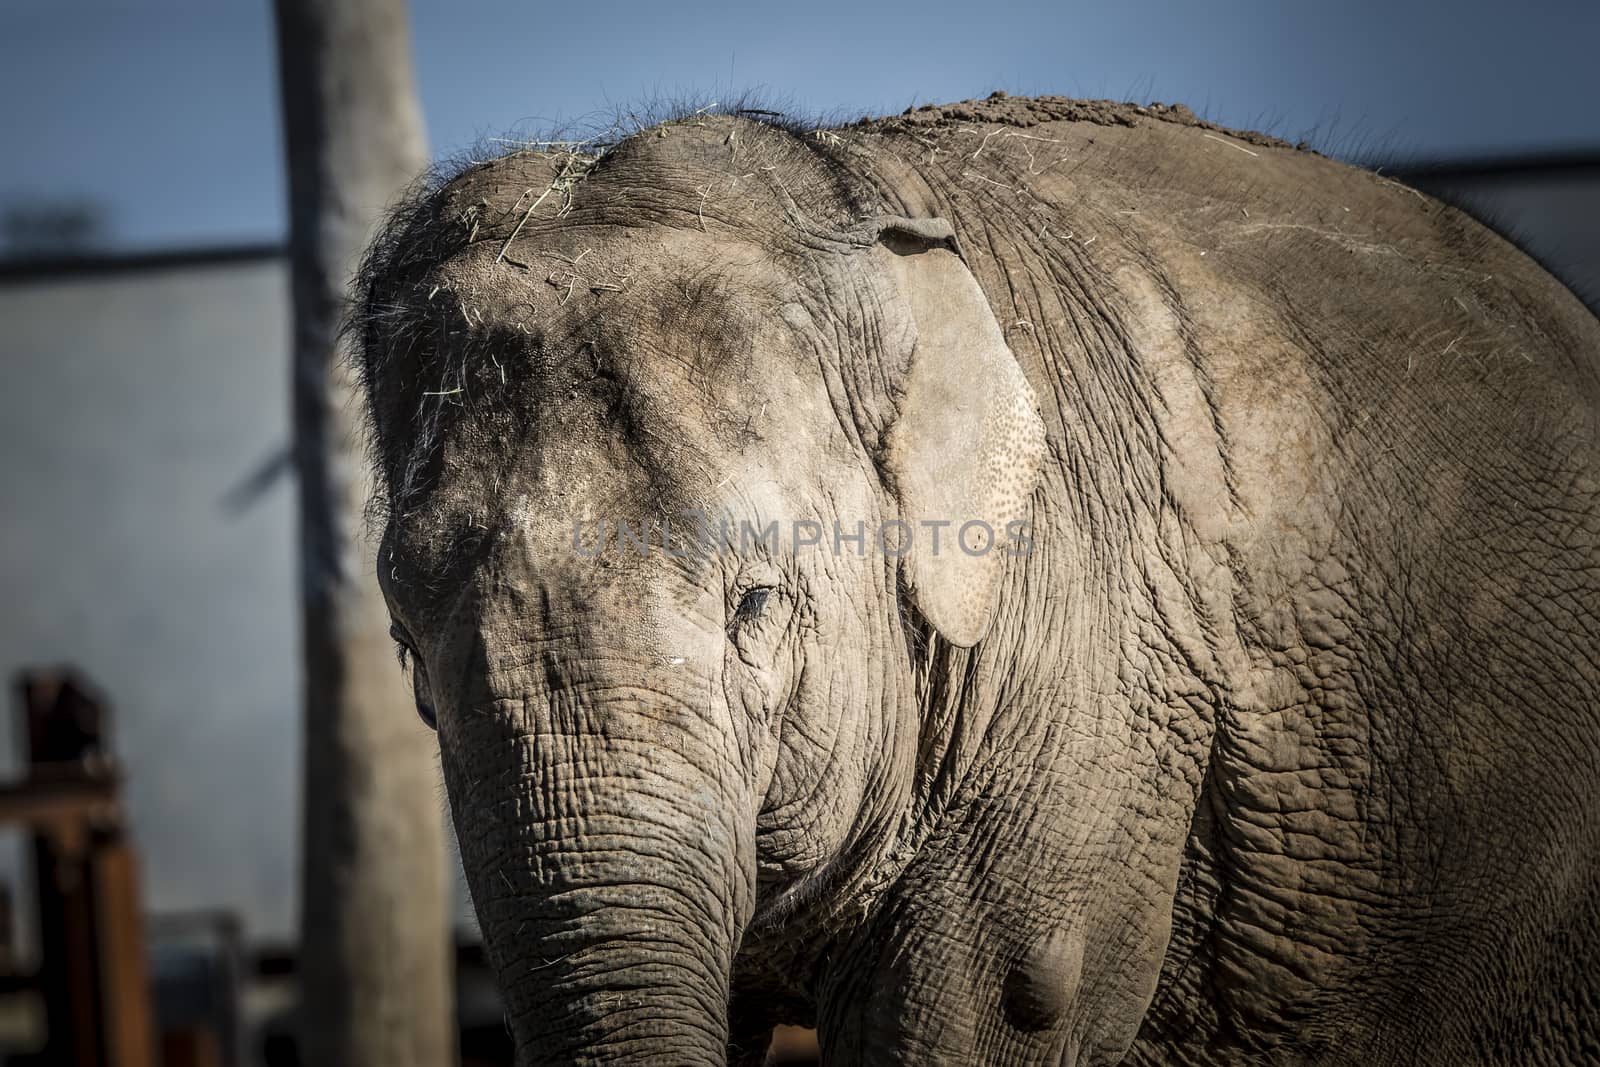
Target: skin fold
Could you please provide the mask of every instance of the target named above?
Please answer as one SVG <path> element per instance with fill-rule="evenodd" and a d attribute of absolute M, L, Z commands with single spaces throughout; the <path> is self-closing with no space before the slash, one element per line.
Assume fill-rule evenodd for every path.
<path fill-rule="evenodd" d="M 819 132 L 701 113 L 643 130 L 594 157 L 568 148 L 511 153 L 428 184 L 398 210 L 365 261 L 353 324 L 386 520 L 378 574 L 440 750 L 471 892 L 504 994 L 520 1063 L 758 1063 L 775 1023 L 817 1025 L 827 1064 L 1569 1064 L 1600 1059 L 1600 678 L 1599 323 L 1562 285 L 1481 224 L 1402 185 L 1269 139 L 1201 124 L 1186 109 L 998 96 Z M 647 522 L 692 510 L 722 522 L 876 530 L 891 522 L 1022 522 L 1026 552 L 818 545 L 577 543 L 596 521 Z"/>

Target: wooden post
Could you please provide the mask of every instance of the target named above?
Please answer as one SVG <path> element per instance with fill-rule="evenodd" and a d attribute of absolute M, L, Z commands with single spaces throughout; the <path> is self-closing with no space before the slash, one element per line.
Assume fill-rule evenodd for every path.
<path fill-rule="evenodd" d="M 29 776 L 24 782 L 0 786 L 0 823 L 22 823 L 33 831 L 41 964 L 38 984 L 45 1000 L 48 1032 L 46 1060 L 81 1067 L 155 1067 L 154 1026 L 135 852 L 125 839 L 118 770 L 104 749 L 103 736 L 109 712 L 90 687 L 68 674 L 41 672 L 23 675 L 21 684 L 30 750 Z"/>
<path fill-rule="evenodd" d="M 412 75 L 407 12 L 403 0 L 276 0 L 278 48 L 289 183 L 291 281 L 294 307 L 293 402 L 295 467 L 298 475 L 305 742 L 301 940 L 301 1055 L 308 1067 L 444 1067 L 456 1059 L 444 833 L 433 737 L 419 722 L 395 659 L 387 611 L 376 586 L 375 548 L 365 534 L 366 483 L 355 382 L 337 347 L 349 281 L 385 207 L 425 165 L 426 155 Z"/>
<path fill-rule="evenodd" d="M 146 1067 L 153 1064 L 155 1040 L 136 857 L 132 848 L 117 835 L 96 845 L 88 856 L 88 874 L 93 897 L 93 919 L 97 945 L 96 963 L 100 989 L 101 1041 L 109 1067 Z"/>

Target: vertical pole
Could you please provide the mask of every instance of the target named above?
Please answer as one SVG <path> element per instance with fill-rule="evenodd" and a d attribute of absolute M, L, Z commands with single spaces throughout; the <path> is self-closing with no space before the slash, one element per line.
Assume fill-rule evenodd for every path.
<path fill-rule="evenodd" d="M 433 736 L 419 725 L 394 657 L 387 613 L 375 585 L 375 552 L 363 523 L 367 495 L 354 379 L 337 346 L 349 280 L 385 206 L 426 163 L 422 127 L 412 76 L 407 15 L 403 0 L 276 0 L 284 139 L 288 164 L 294 349 L 292 378 L 295 464 L 299 482 L 305 753 L 301 909 L 301 1058 L 311 1067 L 438 1067 L 454 1062 L 453 955 L 449 937 L 445 845 Z"/>

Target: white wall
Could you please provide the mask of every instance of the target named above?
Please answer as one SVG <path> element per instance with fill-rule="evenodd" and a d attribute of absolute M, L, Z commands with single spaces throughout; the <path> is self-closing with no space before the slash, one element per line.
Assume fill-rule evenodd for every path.
<path fill-rule="evenodd" d="M 290 482 L 280 477 L 246 507 L 229 507 L 229 494 L 288 441 L 286 275 L 280 261 L 263 260 L 201 269 L 167 269 L 0 284 L 0 352 L 4 369 L 0 417 L 0 670 L 8 679 L 20 666 L 68 662 L 81 668 L 110 695 L 116 714 L 112 746 L 129 770 L 128 797 L 143 861 L 146 903 L 157 910 L 224 905 L 240 910 L 254 933 L 282 934 L 291 924 L 296 870 L 293 842 L 299 767 Z M 18 766 L 16 729 L 5 729 L 3 751 L 8 769 Z"/>
<path fill-rule="evenodd" d="M 62 276 L 31 281 L 0 280 L 0 675 L 8 681 L 19 667 L 63 663 L 79 667 L 104 689 L 115 706 L 113 749 L 127 767 L 129 807 L 142 857 L 146 906 L 157 911 L 223 906 L 242 914 L 250 937 L 283 938 L 291 933 L 297 908 L 300 750 L 298 653 L 292 483 L 284 468 L 256 493 L 244 491 L 267 464 L 282 456 L 289 437 L 287 276 L 280 259 Z M 0 773 L 17 774 L 21 758 L 14 697 L 5 702 L 0 730 Z M 3 876 L 15 881 L 21 850 L 12 845 Z"/>

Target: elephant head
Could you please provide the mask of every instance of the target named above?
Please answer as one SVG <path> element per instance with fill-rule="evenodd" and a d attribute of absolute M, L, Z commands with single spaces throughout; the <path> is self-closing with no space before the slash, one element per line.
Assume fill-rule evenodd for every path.
<path fill-rule="evenodd" d="M 521 1062 L 726 1062 L 730 981 L 741 944 L 778 929 L 827 933 L 886 876 L 915 790 L 920 719 L 916 664 L 931 640 L 971 646 L 1003 609 L 1002 586 L 1021 551 L 1044 438 L 1033 395 L 946 223 L 884 211 L 793 138 L 738 119 L 648 130 L 594 159 L 532 151 L 473 166 L 399 211 L 364 265 L 355 332 L 387 512 L 378 574 L 425 718 L 436 721 L 449 797 L 475 906 L 504 992 Z"/>

